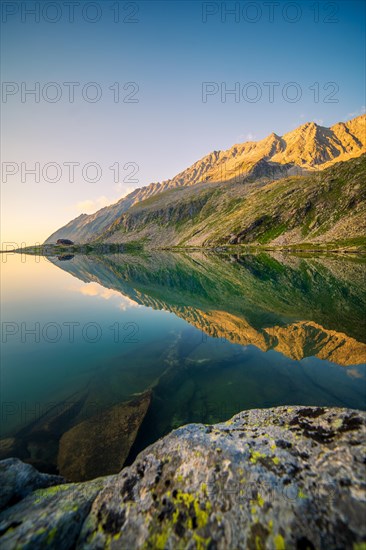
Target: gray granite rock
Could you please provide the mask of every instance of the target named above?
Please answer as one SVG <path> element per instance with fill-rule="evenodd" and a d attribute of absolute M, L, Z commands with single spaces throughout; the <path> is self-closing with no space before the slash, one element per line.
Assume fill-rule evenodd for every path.
<path fill-rule="evenodd" d="M 26 496 L 34 490 L 60 484 L 65 481 L 61 476 L 42 474 L 29 464 L 25 464 L 20 460 L 16 458 L 11 458 L 0 461 L 0 485 L 1 489 L 0 496 L 0 512 L 11 503 L 13 504 Z"/>
<path fill-rule="evenodd" d="M 363 550 L 366 542 L 365 414 L 354 410 L 311 407 L 280 407 L 272 409 L 246 411 L 237 415 L 230 421 L 213 426 L 189 425 L 176 430 L 141 453 L 132 466 L 125 468 L 117 475 L 81 484 L 66 485 L 44 490 L 41 500 L 37 491 L 0 515 L 4 548 L 39 548 L 45 545 L 51 548 L 101 549 L 106 548 L 128 550 L 140 548 L 163 549 L 255 549 L 282 550 L 340 549 Z"/>
<path fill-rule="evenodd" d="M 13 506 L 0 513 L 0 545 L 3 550 L 9 550 L 19 548 L 31 550 L 43 548 L 54 549 L 63 549 L 74 548 L 83 524 L 97 495 L 109 481 L 109 477 L 96 479 L 87 483 L 65 484 L 43 489 L 38 489 Z"/>

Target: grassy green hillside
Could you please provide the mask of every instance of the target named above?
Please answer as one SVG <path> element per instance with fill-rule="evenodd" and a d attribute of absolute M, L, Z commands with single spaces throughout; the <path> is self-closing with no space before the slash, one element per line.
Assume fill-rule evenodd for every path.
<path fill-rule="evenodd" d="M 295 176 L 267 183 L 231 183 L 175 189 L 154 196 L 133 206 L 112 224 L 97 241 L 116 243 L 140 241 L 151 247 L 179 246 L 260 245 L 285 247 L 293 245 L 306 248 L 311 244 L 320 246 L 328 242 L 331 246 L 360 249 L 365 244 L 366 226 L 366 154 L 358 158 L 336 164 L 328 169 L 309 176 Z"/>

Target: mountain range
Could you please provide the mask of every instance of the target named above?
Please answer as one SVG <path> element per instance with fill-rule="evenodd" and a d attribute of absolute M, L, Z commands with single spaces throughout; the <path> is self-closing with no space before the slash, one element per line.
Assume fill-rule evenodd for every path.
<path fill-rule="evenodd" d="M 152 246 L 202 246 L 222 244 L 269 243 L 278 245 L 305 242 L 330 242 L 365 236 L 365 198 L 362 186 L 366 171 L 365 160 L 357 158 L 366 153 L 366 114 L 344 123 L 340 122 L 329 128 L 322 127 L 313 122 L 305 124 L 281 137 L 273 133 L 261 141 L 237 144 L 225 151 L 214 151 L 171 179 L 137 189 L 117 202 L 90 215 L 81 215 L 53 233 L 44 243 L 54 243 L 61 238 L 70 239 L 79 244 L 98 242 L 139 242 Z"/>

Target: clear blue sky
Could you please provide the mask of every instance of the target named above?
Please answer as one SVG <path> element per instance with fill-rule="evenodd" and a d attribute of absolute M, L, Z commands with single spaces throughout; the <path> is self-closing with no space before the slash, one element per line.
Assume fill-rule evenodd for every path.
<path fill-rule="evenodd" d="M 210 151 L 227 148 L 235 143 L 264 137 L 273 131 L 282 134 L 311 119 L 326 126 L 363 113 L 365 102 L 365 5 L 363 1 L 327 2 L 275 2 L 273 14 L 266 2 L 188 2 L 184 1 L 98 2 L 100 14 L 91 6 L 81 15 L 87 2 L 79 2 L 72 23 L 65 2 L 58 2 L 59 9 L 40 14 L 40 21 L 35 23 L 33 15 L 25 13 L 22 4 L 30 9 L 36 2 L 3 2 L 2 80 L 20 87 L 13 96 L 10 84 L 6 104 L 2 95 L 2 162 L 16 162 L 20 172 L 2 182 L 3 241 L 42 241 L 55 229 L 83 211 L 90 212 L 140 186 L 171 177 Z M 21 161 L 30 167 L 37 161 L 42 169 L 46 163 L 57 162 L 63 168 L 60 181 L 52 183 L 41 178 L 39 184 L 29 175 L 21 182 Z M 61 99 L 55 104 L 40 97 L 39 104 L 29 95 L 22 103 L 20 89 L 23 81 L 29 89 L 39 82 L 41 93 L 45 84 L 55 81 L 61 90 Z M 134 103 L 115 102 L 110 86 L 119 81 L 122 99 L 135 89 L 122 90 L 125 83 L 136 82 L 139 88 Z M 92 184 L 83 178 L 80 168 L 87 162 L 97 162 L 103 171 L 100 180 Z M 99 102 L 91 103 L 82 98 L 81 88 L 88 82 L 96 82 L 103 93 Z M 69 102 L 68 89 L 63 82 L 79 82 L 73 103 Z M 296 102 L 285 101 L 283 94 L 289 81 L 297 85 L 286 90 L 291 99 L 301 89 L 301 98 Z M 75 169 L 75 181 L 71 184 L 65 162 L 80 162 Z M 211 82 L 214 93 L 202 101 L 202 82 Z M 114 182 L 110 166 L 116 163 L 121 167 L 120 183 Z M 223 102 L 220 92 L 232 88 L 239 86 L 240 98 L 228 94 Z M 273 102 L 269 101 L 269 88 L 266 82 L 277 82 Z M 131 182 L 121 180 L 134 170 L 135 163 L 140 169 Z M 57 90 L 51 87 L 45 90 L 51 100 Z M 120 11 L 119 22 L 114 22 L 115 10 L 118 3 Z M 235 16 L 226 12 L 236 4 L 239 9 Z M 256 102 L 248 101 L 259 91 L 263 96 Z M 314 101 L 318 85 L 319 99 Z M 94 87 L 86 90 L 92 96 Z"/>

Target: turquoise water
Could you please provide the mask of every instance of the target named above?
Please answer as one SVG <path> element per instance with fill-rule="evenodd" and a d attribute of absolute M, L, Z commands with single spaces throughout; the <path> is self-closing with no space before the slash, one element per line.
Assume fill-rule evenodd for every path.
<path fill-rule="evenodd" d="M 10 255 L 2 265 L 2 357 L 1 380 L 2 422 L 0 456 L 18 456 L 46 471 L 58 471 L 58 447 L 61 436 L 86 419 L 151 391 L 151 401 L 129 454 L 128 462 L 143 448 L 172 429 L 189 422 L 211 423 L 227 419 L 242 409 L 294 404 L 343 406 L 365 409 L 365 266 L 362 260 L 341 257 L 299 258 L 294 256 L 186 254 L 159 253 L 140 255 L 75 256 L 65 259 Z"/>

